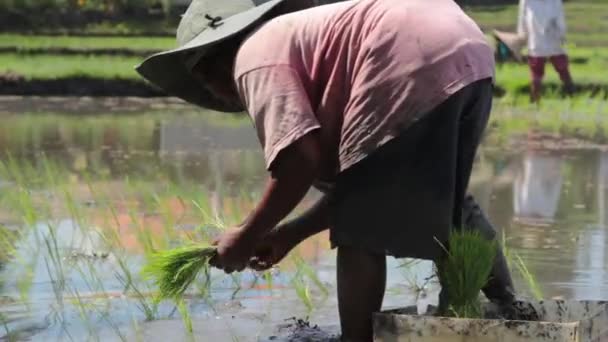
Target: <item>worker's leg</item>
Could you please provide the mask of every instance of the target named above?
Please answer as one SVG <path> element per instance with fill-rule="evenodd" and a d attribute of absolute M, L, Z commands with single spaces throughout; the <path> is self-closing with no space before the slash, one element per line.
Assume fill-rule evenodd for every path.
<path fill-rule="evenodd" d="M 482 289 L 486 297 L 490 300 L 499 304 L 506 305 L 512 303 L 515 299 L 514 286 L 505 256 L 500 247 L 499 248 L 490 277 L 488 284 Z M 465 199 L 462 209 L 463 220 L 463 224 L 466 228 L 478 231 L 488 240 L 496 240 L 496 231 L 490 222 L 472 196 L 468 195 Z"/>
<path fill-rule="evenodd" d="M 453 223 L 456 228 L 465 228 L 480 231 L 483 236 L 490 240 L 496 237 L 495 231 L 471 196 L 465 196 L 469 181 L 477 149 L 488 121 L 492 103 L 492 84 L 482 82 L 475 85 L 471 90 L 470 100 L 462 112 L 459 126 L 458 141 L 458 152 L 456 172 L 456 182 L 453 217 Z M 488 285 L 484 288 L 484 292 L 491 300 L 502 303 L 511 303 L 514 298 L 512 292 L 513 284 L 503 255 L 501 251 L 497 256 Z M 449 301 L 449 293 L 443 286 L 439 300 L 439 311 L 446 312 Z"/>
<path fill-rule="evenodd" d="M 530 94 L 532 102 L 538 102 L 540 99 L 542 91 L 542 82 L 544 75 L 544 71 L 545 67 L 546 59 L 545 57 L 538 57 L 528 56 L 528 62 L 529 66 L 531 75 L 531 92 Z"/>
<path fill-rule="evenodd" d="M 380 311 L 385 291 L 386 277 L 386 255 L 377 254 L 356 248 L 343 246 L 338 248 L 337 267 L 338 302 L 343 341 L 354 342 L 371 342 L 373 338 L 373 329 L 372 314 Z"/>
<path fill-rule="evenodd" d="M 570 95 L 574 93 L 574 84 L 570 73 L 568 56 L 565 54 L 561 54 L 563 55 L 551 56 L 550 59 L 551 63 L 558 74 L 564 86 L 565 92 Z"/>

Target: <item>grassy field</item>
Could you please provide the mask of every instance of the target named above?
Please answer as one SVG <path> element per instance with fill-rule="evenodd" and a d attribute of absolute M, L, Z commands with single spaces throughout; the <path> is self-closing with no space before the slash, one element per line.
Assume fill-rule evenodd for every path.
<path fill-rule="evenodd" d="M 0 73 L 10 71 L 24 76 L 28 79 L 58 79 L 77 76 L 92 76 L 98 78 L 108 79 L 117 78 L 139 78 L 134 67 L 141 62 L 141 58 L 132 57 L 102 56 L 68 56 L 54 55 L 32 56 L 11 53 L 9 54 L 0 54 Z"/>
<path fill-rule="evenodd" d="M 586 98 L 595 93 L 590 89 L 600 89 L 600 97 L 608 95 L 608 80 L 604 71 L 608 69 L 608 1 L 589 0 L 565 3 L 569 30 L 567 48 L 572 60 L 572 73 L 576 83 L 584 89 L 578 96 Z M 21 75 L 28 79 L 60 79 L 78 76 L 85 76 L 102 79 L 116 78 L 142 80 L 132 68 L 142 61 L 143 57 L 92 55 L 29 54 L 25 53 L 7 52 L 0 54 L 0 74 L 10 71 Z M 171 37 L 86 37 L 64 36 L 39 36 L 7 34 L 0 34 L 0 47 L 15 47 L 26 50 L 31 49 L 59 48 L 76 49 L 108 49 L 159 50 L 168 49 L 174 46 L 176 40 Z M 514 30 L 517 19 L 517 5 L 509 6 L 486 6 L 467 8 L 468 12 L 488 34 L 493 29 Z M 526 65 L 509 63 L 497 66 L 497 83 L 506 93 L 506 98 L 526 97 L 529 80 L 529 72 Z M 546 81 L 549 90 L 545 97 L 557 97 L 560 83 L 557 74 L 547 64 Z"/>
<path fill-rule="evenodd" d="M 134 71 L 134 67 L 142 61 L 143 57 L 108 56 L 104 55 L 72 55 L 68 56 L 56 55 L 33 55 L 13 53 L 0 54 L 0 73 L 11 72 L 22 75 L 27 79 L 58 79 L 79 76 L 86 76 L 94 78 L 109 79 L 119 78 L 126 79 L 141 79 L 138 74 Z M 569 49 L 573 62 L 571 69 L 576 82 L 585 88 L 601 87 L 604 95 L 608 90 L 608 80 L 601 70 L 608 70 L 608 48 L 586 48 L 570 47 Z M 510 63 L 497 66 L 497 84 L 506 91 L 506 97 L 512 97 L 525 96 L 529 78 L 528 68 L 524 65 Z M 547 64 L 546 75 L 546 84 L 556 86 L 560 84 L 558 76 L 551 66 Z M 590 91 L 582 91 L 581 96 L 590 96 Z M 72 43 L 69 39 L 65 42 Z M 117 44 L 122 41 L 116 40 Z"/>
<path fill-rule="evenodd" d="M 98 37 L 62 36 L 28 36 L 13 34 L 0 34 L 0 47 L 39 48 L 71 48 L 86 49 L 115 48 L 139 50 L 161 50 L 173 48 L 176 45 L 175 38 L 171 37 Z"/>
<path fill-rule="evenodd" d="M 571 45 L 567 48 L 571 61 L 571 72 L 576 83 L 587 88 L 598 87 L 602 88 L 605 93 L 608 89 L 608 79 L 602 70 L 608 70 L 608 46 L 604 48 L 582 48 Z M 507 96 L 523 94 L 529 83 L 529 70 L 527 66 L 522 64 L 506 63 L 497 65 L 497 84 L 507 91 Z M 546 84 L 559 85 L 560 81 L 558 75 L 553 69 L 550 63 L 547 63 L 545 71 L 545 77 L 544 81 Z M 585 90 L 581 95 L 585 95 Z"/>

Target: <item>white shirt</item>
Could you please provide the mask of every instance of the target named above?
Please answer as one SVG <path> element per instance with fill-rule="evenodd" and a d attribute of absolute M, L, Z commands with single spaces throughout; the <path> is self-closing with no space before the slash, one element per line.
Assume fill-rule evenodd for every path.
<path fill-rule="evenodd" d="M 518 32 L 519 34 L 527 37 L 528 43 L 528 56 L 543 57 L 565 54 L 562 43 L 566 33 L 566 26 L 562 2 L 562 0 L 520 0 L 519 9 Z"/>

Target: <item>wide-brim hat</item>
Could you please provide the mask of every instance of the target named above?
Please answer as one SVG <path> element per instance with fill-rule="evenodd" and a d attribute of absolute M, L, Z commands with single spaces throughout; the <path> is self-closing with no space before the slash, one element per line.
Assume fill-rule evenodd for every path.
<path fill-rule="evenodd" d="M 245 31 L 261 20 L 269 13 L 283 3 L 296 3 L 290 10 L 298 10 L 297 6 L 304 7 L 306 2 L 301 0 L 193 0 L 181 20 L 177 30 L 177 41 L 179 47 L 152 55 L 136 67 L 137 72 L 149 81 L 163 90 L 169 95 L 178 97 L 188 102 L 210 109 L 226 112 L 237 112 L 241 110 L 239 106 L 225 102 L 213 96 L 192 74 L 191 69 L 209 49 Z"/>
<path fill-rule="evenodd" d="M 526 43 L 526 38 L 516 33 L 506 32 L 497 30 L 493 30 L 493 34 L 496 39 L 504 44 L 509 50 L 516 60 L 521 61 L 523 60 L 522 51 Z"/>

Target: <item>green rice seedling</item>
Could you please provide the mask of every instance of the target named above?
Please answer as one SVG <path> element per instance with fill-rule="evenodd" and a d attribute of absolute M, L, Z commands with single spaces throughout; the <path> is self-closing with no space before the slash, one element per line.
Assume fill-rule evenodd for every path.
<path fill-rule="evenodd" d="M 291 281 L 291 283 L 295 290 L 296 294 L 300 300 L 306 307 L 309 313 L 313 311 L 315 306 L 311 296 L 309 282 L 311 282 L 321 291 L 322 295 L 321 300 L 325 300 L 328 297 L 329 293 L 326 286 L 322 283 L 313 270 L 299 255 L 293 255 L 292 258 L 295 264 L 296 272 Z"/>
<path fill-rule="evenodd" d="M 184 323 L 184 328 L 185 328 L 188 335 L 188 340 L 193 341 L 194 341 L 193 326 L 193 324 L 191 316 L 185 300 L 181 299 L 177 302 L 177 307 L 182 317 L 182 319 Z"/>
<path fill-rule="evenodd" d="M 300 300 L 306 307 L 308 313 L 310 314 L 314 309 L 314 304 L 310 295 L 310 291 L 309 287 L 306 283 L 302 278 L 302 274 L 297 273 L 292 280 L 292 285 L 293 285 L 297 295 Z"/>
<path fill-rule="evenodd" d="M 306 263 L 302 257 L 298 255 L 294 255 L 293 258 L 295 262 L 298 272 L 302 272 L 305 276 L 313 282 L 317 288 L 317 289 L 321 291 L 324 297 L 323 300 L 329 295 L 329 291 L 325 285 L 321 281 L 318 277 L 314 270 Z"/>
<path fill-rule="evenodd" d="M 32 286 L 36 264 L 39 252 L 36 248 L 28 253 L 21 254 L 16 251 L 15 243 L 18 239 L 20 234 L 4 226 L 0 225 L 0 254 L 2 262 L 5 263 L 5 259 L 14 258 L 16 263 L 20 265 L 19 270 L 22 270 L 16 277 L 16 285 L 20 295 L 21 300 L 25 305 L 29 307 L 29 294 Z M 25 255 L 29 256 L 33 256 L 29 261 L 25 260 Z"/>
<path fill-rule="evenodd" d="M 533 296 L 536 300 L 543 300 L 544 296 L 539 284 L 535 277 L 529 270 L 525 262 L 520 256 L 516 254 L 515 257 L 516 263 L 516 267 L 518 271 L 526 283 L 531 292 Z"/>
<path fill-rule="evenodd" d="M 234 286 L 234 289 L 231 295 L 231 299 L 235 299 L 237 295 L 242 289 L 242 278 L 241 273 L 233 273 L 229 275 L 231 279 Z"/>
<path fill-rule="evenodd" d="M 16 283 L 20 296 L 21 300 L 25 303 L 28 308 L 30 304 L 29 301 L 29 296 L 33 283 L 35 273 L 36 265 L 36 261 L 38 257 L 38 252 L 36 252 L 35 256 L 29 264 L 24 265 L 21 275 L 17 277 Z"/>
<path fill-rule="evenodd" d="M 502 240 L 503 252 L 507 261 L 509 269 L 516 269 L 518 273 L 526 284 L 534 299 L 538 300 L 542 300 L 544 296 L 543 292 L 537 280 L 535 275 L 530 271 L 526 263 L 521 256 L 507 247 L 506 240 L 506 236 L 504 232 L 502 234 Z"/>
<path fill-rule="evenodd" d="M 22 168 L 17 161 L 10 152 L 7 155 L 7 167 L 8 173 L 10 177 L 18 186 L 22 187 L 26 185 L 26 179 L 27 179 L 22 171 Z"/>
<path fill-rule="evenodd" d="M 142 342 L 144 341 L 144 337 L 141 325 L 140 323 L 132 313 L 131 318 L 133 329 L 133 330 L 135 333 L 135 340 L 138 342 Z"/>
<path fill-rule="evenodd" d="M 156 193 L 154 197 L 155 199 L 156 205 L 159 210 L 161 216 L 163 220 L 163 225 L 162 225 L 164 232 L 166 240 L 172 240 L 175 236 L 175 228 L 178 220 L 174 216 L 172 210 L 163 198 Z"/>
<path fill-rule="evenodd" d="M 0 261 L 4 262 L 14 256 L 16 251 L 14 244 L 18 237 L 18 233 L 13 231 L 1 224 L 0 225 Z"/>
<path fill-rule="evenodd" d="M 12 335 L 8 325 L 7 319 L 4 314 L 0 313 L 0 321 L 2 324 L 5 330 L 5 336 L 9 342 L 14 340 L 14 337 L 12 340 L 11 337 Z"/>
<path fill-rule="evenodd" d="M 122 291 L 124 292 L 133 291 L 134 295 L 133 297 L 137 300 L 137 305 L 140 311 L 144 313 L 145 319 L 147 321 L 152 321 L 156 319 L 158 311 L 158 301 L 152 301 L 152 303 L 149 303 L 147 297 L 135 286 L 133 281 L 131 280 L 129 285 L 126 284 L 130 281 L 125 279 L 128 277 L 130 277 L 130 272 L 125 272 L 122 265 L 123 273 L 127 274 L 127 277 L 120 273 L 116 271 L 115 275 L 118 281 L 122 283 L 124 287 L 129 290 Z"/>
<path fill-rule="evenodd" d="M 91 321 L 91 314 L 88 308 L 88 304 L 84 302 L 78 290 L 74 288 L 73 290 L 74 298 L 72 301 L 72 305 L 76 307 L 81 320 L 84 324 L 87 330 L 89 335 L 87 341 L 94 337 L 95 330 L 92 322 Z M 98 338 L 94 340 L 99 340 Z"/>
<path fill-rule="evenodd" d="M 126 293 L 132 291 L 140 309 L 144 314 L 147 321 L 151 321 L 156 318 L 158 311 L 158 301 L 153 299 L 150 304 L 148 297 L 143 294 L 138 288 L 130 268 L 126 261 L 126 258 L 121 255 L 119 251 L 114 251 L 115 258 L 119 266 L 120 272 L 116 271 L 115 275 L 118 281 L 122 283 L 123 287 L 123 292 Z"/>
<path fill-rule="evenodd" d="M 46 248 L 48 258 L 44 258 L 45 263 L 49 277 L 51 280 L 56 300 L 62 310 L 63 308 L 63 293 L 66 283 L 64 266 L 62 262 L 62 258 L 57 241 L 56 231 L 55 227 L 52 223 L 48 223 L 48 228 L 49 236 L 44 236 L 44 241 Z M 52 268 L 49 259 L 53 266 Z"/>
<path fill-rule="evenodd" d="M 122 342 L 127 342 L 128 340 L 127 338 L 121 330 L 119 326 L 113 321 L 111 316 L 109 310 L 106 310 L 102 312 L 100 311 L 99 313 L 103 319 L 107 322 Z M 137 339 L 138 342 L 141 339 Z"/>
<path fill-rule="evenodd" d="M 129 216 L 131 221 L 135 226 L 137 240 L 143 248 L 146 255 L 153 253 L 155 249 L 154 244 L 154 240 L 150 231 L 145 227 L 143 222 L 140 219 L 140 217 L 134 208 L 130 208 L 128 211 Z M 120 227 L 119 223 L 117 227 Z"/>
<path fill-rule="evenodd" d="M 109 301 L 103 280 L 99 276 L 96 265 L 95 266 L 94 262 L 87 258 L 83 261 L 86 265 L 86 269 L 81 266 L 80 263 L 76 263 L 76 269 L 79 273 L 81 278 L 85 283 L 89 290 L 95 293 L 102 294 L 105 299 Z"/>
<path fill-rule="evenodd" d="M 203 245 L 198 245 L 191 245 L 154 253 L 150 258 L 149 263 L 144 267 L 142 271 L 146 278 L 153 279 L 155 284 L 159 290 L 159 299 L 179 299 L 196 278 L 199 272 L 203 269 L 216 254 L 216 248 Z"/>
<path fill-rule="evenodd" d="M 488 241 L 477 232 L 463 229 L 452 231 L 448 243 L 449 249 L 445 248 L 446 255 L 438 264 L 439 276 L 442 281 L 442 285 L 447 287 L 449 306 L 448 313 L 461 318 L 481 318 L 482 313 L 479 295 L 482 288 L 487 284 L 497 251 L 497 245 L 495 241 Z"/>
<path fill-rule="evenodd" d="M 200 296 L 205 299 L 208 299 L 211 293 L 211 287 L 212 281 L 210 271 L 210 265 L 205 265 L 198 274 L 202 274 L 200 281 L 193 282 Z"/>

